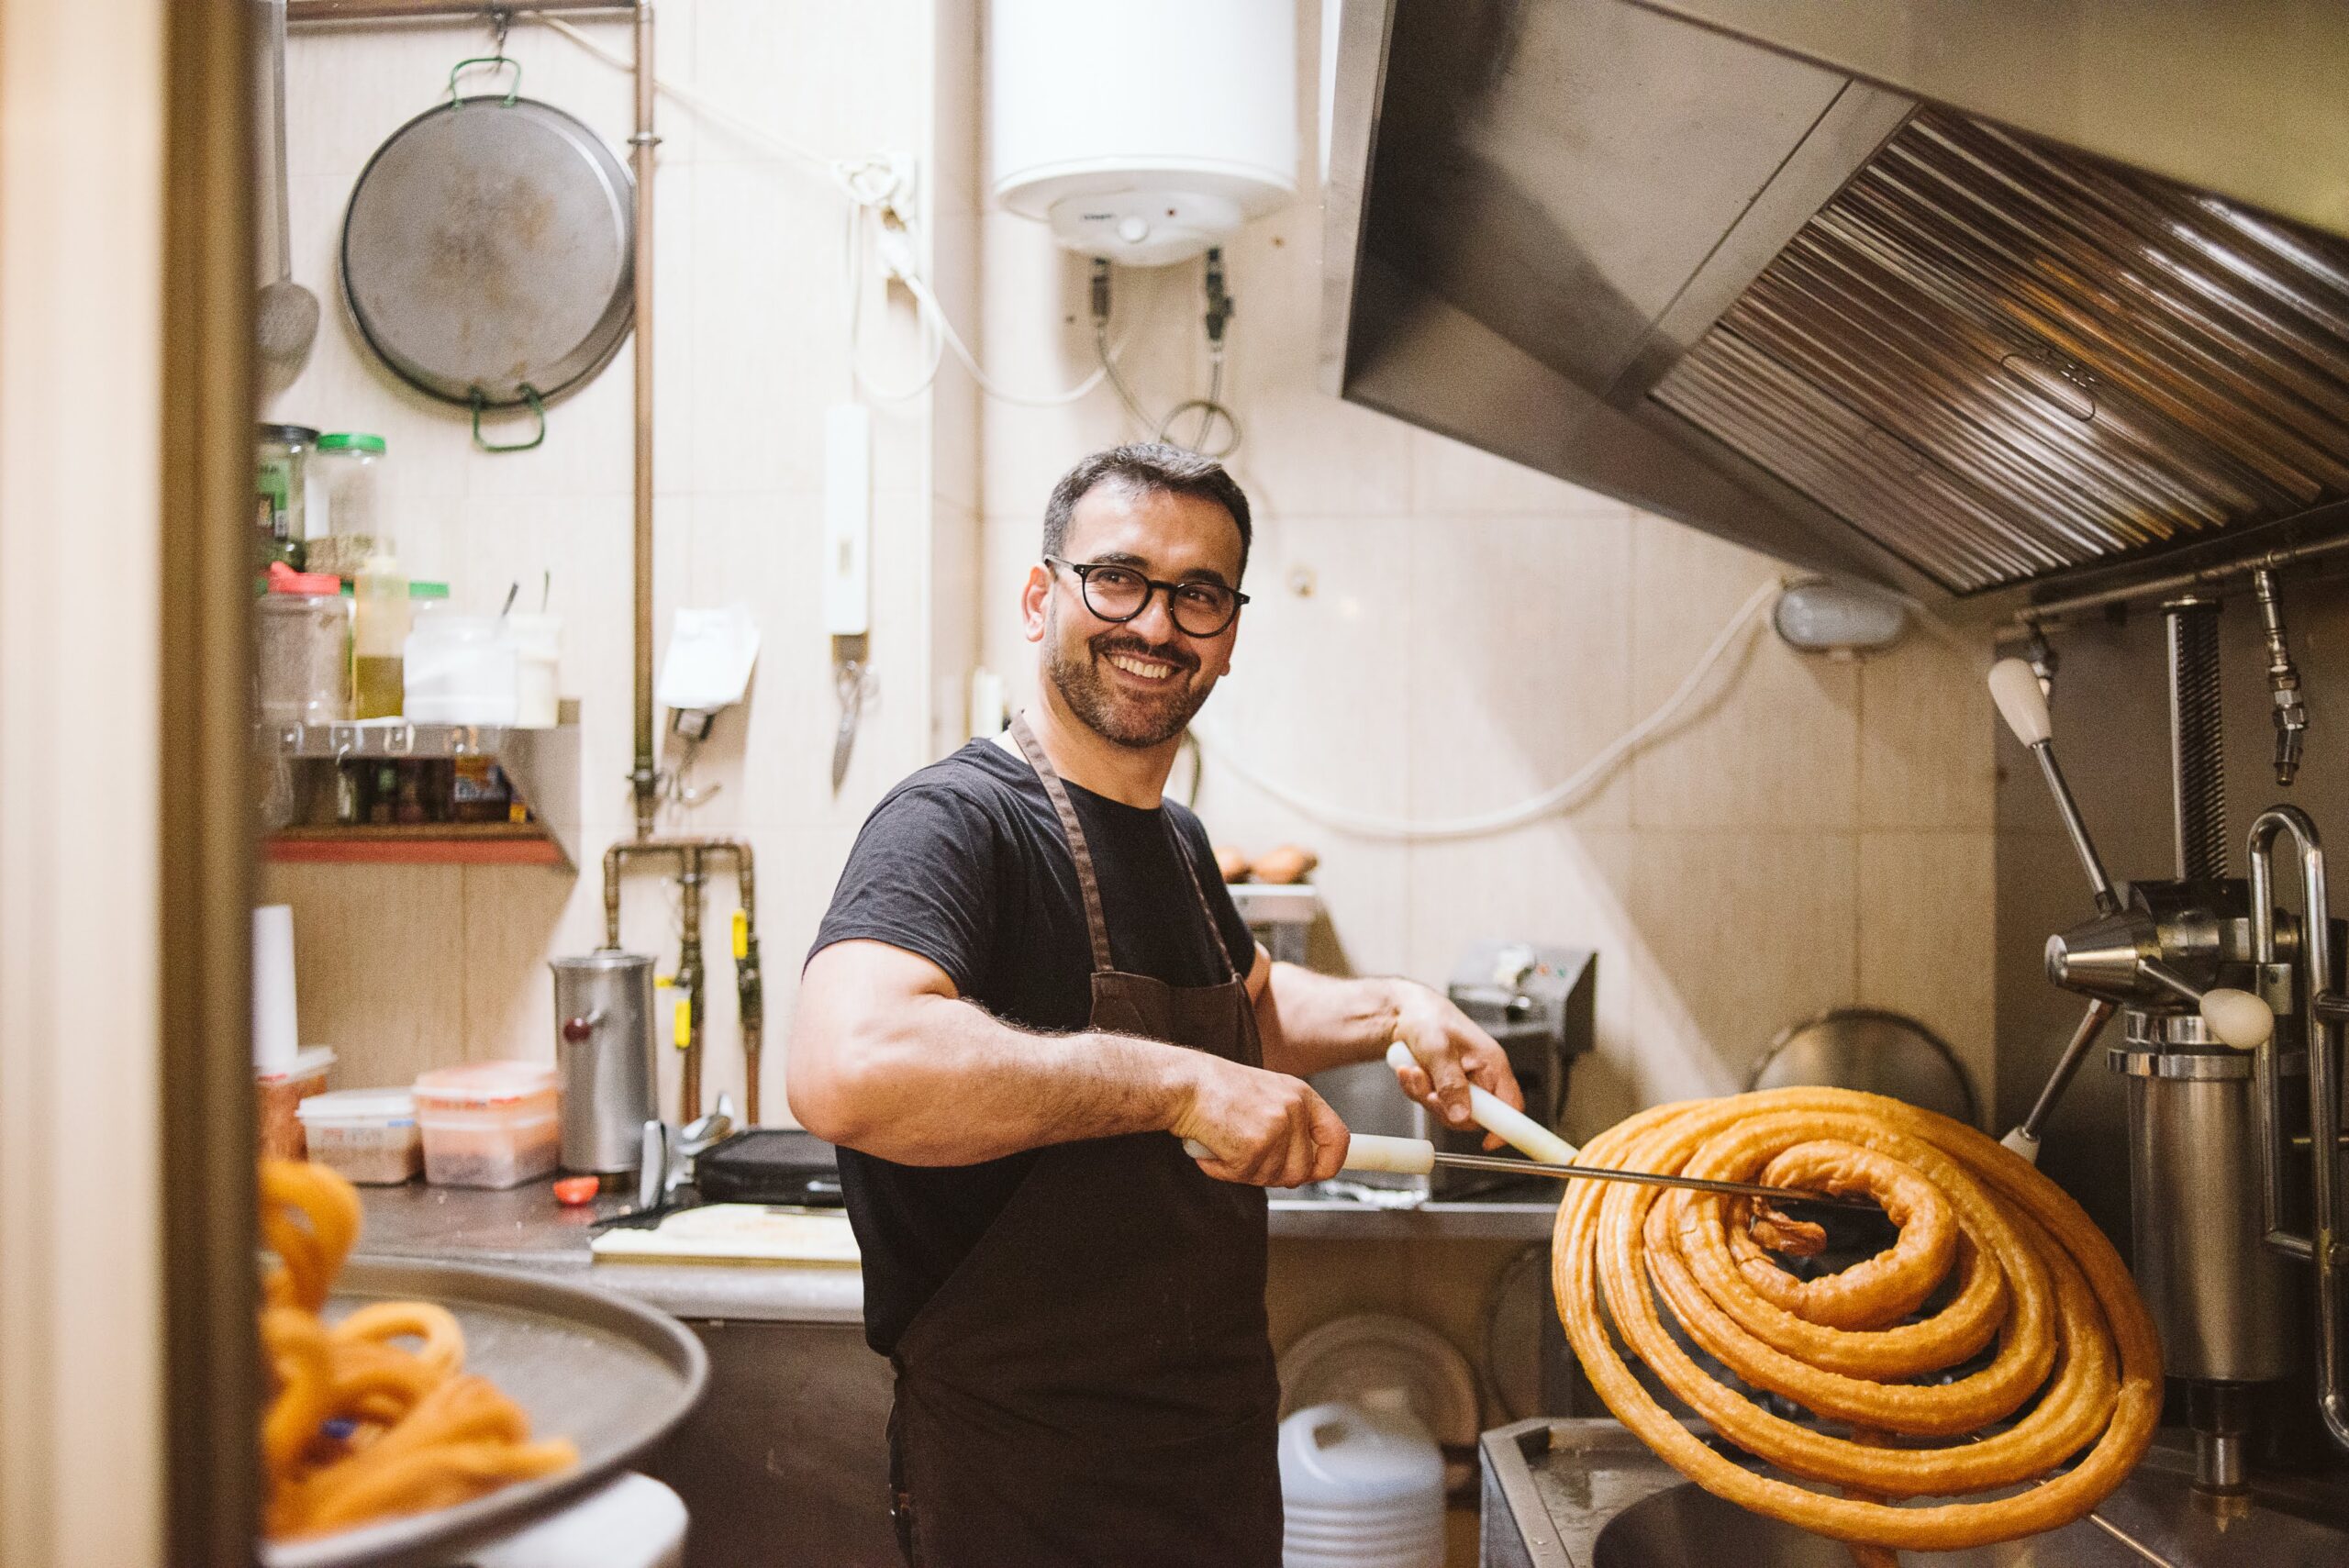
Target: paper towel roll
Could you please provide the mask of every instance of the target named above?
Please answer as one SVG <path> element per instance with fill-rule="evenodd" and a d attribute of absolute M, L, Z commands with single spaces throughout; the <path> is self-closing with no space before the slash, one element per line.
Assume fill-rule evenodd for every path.
<path fill-rule="evenodd" d="M 296 1000 L 293 914 L 289 905 L 257 906 L 253 911 L 252 1003 L 254 1063 L 258 1073 L 282 1072 L 290 1067 L 300 1050 Z"/>

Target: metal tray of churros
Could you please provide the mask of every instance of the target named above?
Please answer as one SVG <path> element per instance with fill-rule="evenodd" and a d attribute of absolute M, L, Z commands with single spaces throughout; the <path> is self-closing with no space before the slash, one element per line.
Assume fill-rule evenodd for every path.
<path fill-rule="evenodd" d="M 569 1437 L 579 1451 L 578 1465 L 561 1473 L 514 1484 L 455 1507 L 384 1520 L 328 1535 L 262 1544 L 262 1568 L 383 1568 L 445 1562 L 473 1545 L 513 1531 L 596 1488 L 665 1437 L 697 1403 L 707 1377 L 707 1355 L 694 1334 L 672 1318 L 607 1291 L 517 1272 L 437 1262 L 353 1257 L 343 1267 L 323 1316 L 332 1321 L 373 1300 L 435 1301 L 453 1313 L 466 1339 L 465 1371 L 487 1376 L 529 1415 L 534 1438 Z"/>

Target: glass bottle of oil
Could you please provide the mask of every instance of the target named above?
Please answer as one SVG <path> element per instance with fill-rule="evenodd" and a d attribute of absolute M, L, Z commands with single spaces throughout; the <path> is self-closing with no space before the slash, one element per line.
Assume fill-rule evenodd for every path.
<path fill-rule="evenodd" d="M 353 670 L 354 712 L 359 720 L 400 717 L 404 699 L 403 654 L 410 623 L 408 583 L 395 558 L 387 553 L 370 556 L 358 572 L 354 584 Z"/>

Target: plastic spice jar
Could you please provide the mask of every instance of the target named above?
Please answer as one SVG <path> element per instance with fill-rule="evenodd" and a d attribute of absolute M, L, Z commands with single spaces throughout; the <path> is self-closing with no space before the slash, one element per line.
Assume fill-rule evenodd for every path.
<path fill-rule="evenodd" d="M 265 722 L 278 724 L 340 722 L 351 718 L 351 614 L 338 578 L 329 575 L 295 573 L 282 563 L 273 563 L 268 573 L 268 590 L 259 602 L 257 620 L 257 667 L 260 715 Z"/>
<path fill-rule="evenodd" d="M 309 516 L 305 561 L 309 570 L 354 577 L 370 556 L 395 553 L 395 544 L 385 529 L 381 486 L 387 446 L 380 436 L 361 432 L 329 432 L 317 438 L 311 461 L 315 492 L 322 501 L 322 516 Z"/>

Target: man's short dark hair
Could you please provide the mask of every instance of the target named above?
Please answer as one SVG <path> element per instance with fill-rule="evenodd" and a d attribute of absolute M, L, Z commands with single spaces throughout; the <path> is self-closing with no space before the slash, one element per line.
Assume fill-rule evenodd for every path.
<path fill-rule="evenodd" d="M 1042 530 L 1042 554 L 1064 556 L 1071 517 L 1076 503 L 1099 485 L 1117 484 L 1130 493 L 1163 493 L 1196 497 L 1220 505 L 1234 520 L 1241 542 L 1241 573 L 1243 577 L 1252 541 L 1252 512 L 1244 493 L 1218 461 L 1169 444 L 1148 442 L 1124 445 L 1094 453 L 1079 462 L 1055 484 L 1045 511 Z"/>

